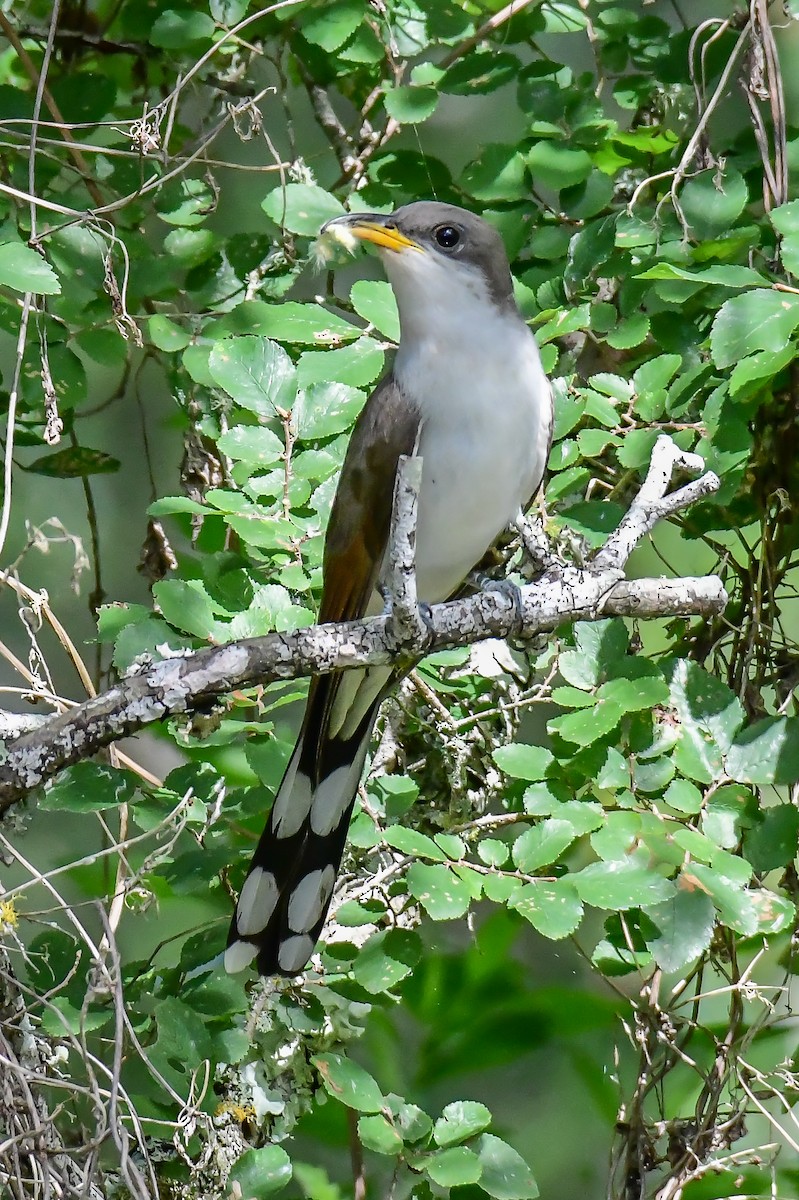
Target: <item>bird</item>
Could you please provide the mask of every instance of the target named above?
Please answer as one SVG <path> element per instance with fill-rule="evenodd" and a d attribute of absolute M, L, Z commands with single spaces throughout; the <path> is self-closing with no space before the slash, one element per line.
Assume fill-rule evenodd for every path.
<path fill-rule="evenodd" d="M 416 573 L 418 602 L 430 605 L 452 598 L 503 530 L 526 510 L 542 483 L 552 438 L 552 393 L 533 334 L 517 307 L 507 254 L 499 232 L 483 218 L 458 206 L 428 199 L 407 203 L 390 214 L 347 213 L 326 223 L 321 234 L 351 244 L 368 243 L 376 249 L 397 302 L 401 335 L 393 362 L 376 386 L 355 423 L 336 490 L 325 540 L 319 623 L 357 620 L 384 611 L 380 577 L 387 554 L 395 475 L 401 454 L 422 457 L 416 540 Z M 325 924 L 379 705 L 407 667 L 373 666 L 313 678 L 300 731 L 240 893 L 225 952 L 225 969 L 234 973 L 254 964 L 261 976 L 295 976 L 305 969 Z"/>

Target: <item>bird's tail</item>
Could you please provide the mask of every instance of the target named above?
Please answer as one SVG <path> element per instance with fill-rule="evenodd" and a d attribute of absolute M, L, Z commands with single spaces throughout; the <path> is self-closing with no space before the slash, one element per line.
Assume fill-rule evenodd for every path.
<path fill-rule="evenodd" d="M 320 935 L 330 903 L 373 726 L 383 689 L 364 672 L 362 681 L 373 685 L 360 690 L 366 701 L 350 707 L 344 723 L 335 719 L 340 676 L 317 678 L 312 685 L 302 729 L 279 788 L 264 831 L 253 856 L 230 929 L 224 963 L 229 973 L 241 970 L 254 961 L 262 975 L 295 975 L 303 970 Z"/>

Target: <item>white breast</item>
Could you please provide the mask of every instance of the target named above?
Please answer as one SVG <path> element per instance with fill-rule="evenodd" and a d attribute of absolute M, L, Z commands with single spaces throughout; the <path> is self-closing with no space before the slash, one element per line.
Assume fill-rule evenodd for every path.
<path fill-rule="evenodd" d="M 522 321 L 500 311 L 485 293 L 480 277 L 465 273 L 454 289 L 451 273 L 432 262 L 424 288 L 425 304 L 406 314 L 399 268 L 390 271 L 403 322 L 403 337 L 394 368 L 400 384 L 421 405 L 422 417 L 418 451 L 424 458 L 417 535 L 417 584 L 420 599 L 433 603 L 449 596 L 538 488 L 544 471 L 552 424 L 551 394 L 534 338 Z M 426 255 L 414 255 L 413 269 L 417 274 Z M 418 277 L 412 292 L 418 302 Z"/>

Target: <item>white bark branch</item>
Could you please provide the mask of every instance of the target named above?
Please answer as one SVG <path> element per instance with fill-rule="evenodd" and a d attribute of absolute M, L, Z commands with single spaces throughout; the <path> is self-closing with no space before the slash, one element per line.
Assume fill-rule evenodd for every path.
<path fill-rule="evenodd" d="M 566 623 L 618 615 L 639 617 L 712 616 L 722 611 L 728 599 L 719 577 L 623 581 L 622 572 L 631 551 L 662 516 L 672 514 L 719 487 L 712 472 L 670 494 L 668 490 L 675 467 L 694 472 L 702 470 L 701 460 L 678 449 L 666 436 L 658 439 L 647 477 L 626 518 L 585 568 L 564 565 L 550 556 L 541 577 L 519 589 L 519 603 L 497 589 L 432 607 L 422 620 L 416 607 L 414 574 L 415 518 L 420 462 L 412 459 L 401 462 L 395 496 L 392 553 L 385 581 L 390 592 L 390 613 L 354 622 L 317 626 L 236 642 L 150 663 L 109 689 L 8 742 L 0 766 L 0 812 L 68 765 L 92 755 L 103 746 L 167 716 L 200 708 L 227 692 L 280 680 L 392 662 L 400 655 L 418 657 L 441 648 L 466 645 L 482 639 L 515 635 L 529 637 Z"/>

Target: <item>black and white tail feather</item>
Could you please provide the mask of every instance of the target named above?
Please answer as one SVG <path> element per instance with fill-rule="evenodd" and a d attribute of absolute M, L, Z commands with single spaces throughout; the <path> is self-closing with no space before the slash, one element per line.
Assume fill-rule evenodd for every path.
<path fill-rule="evenodd" d="M 332 696 L 341 680 L 337 676 L 314 680 L 303 726 L 245 880 L 231 926 L 225 958 L 226 970 L 234 973 L 253 963 L 262 975 L 296 975 L 305 968 L 324 925 L 346 841 L 349 824 L 380 699 L 373 700 L 353 731 L 343 730 L 341 736 L 328 736 Z"/>

